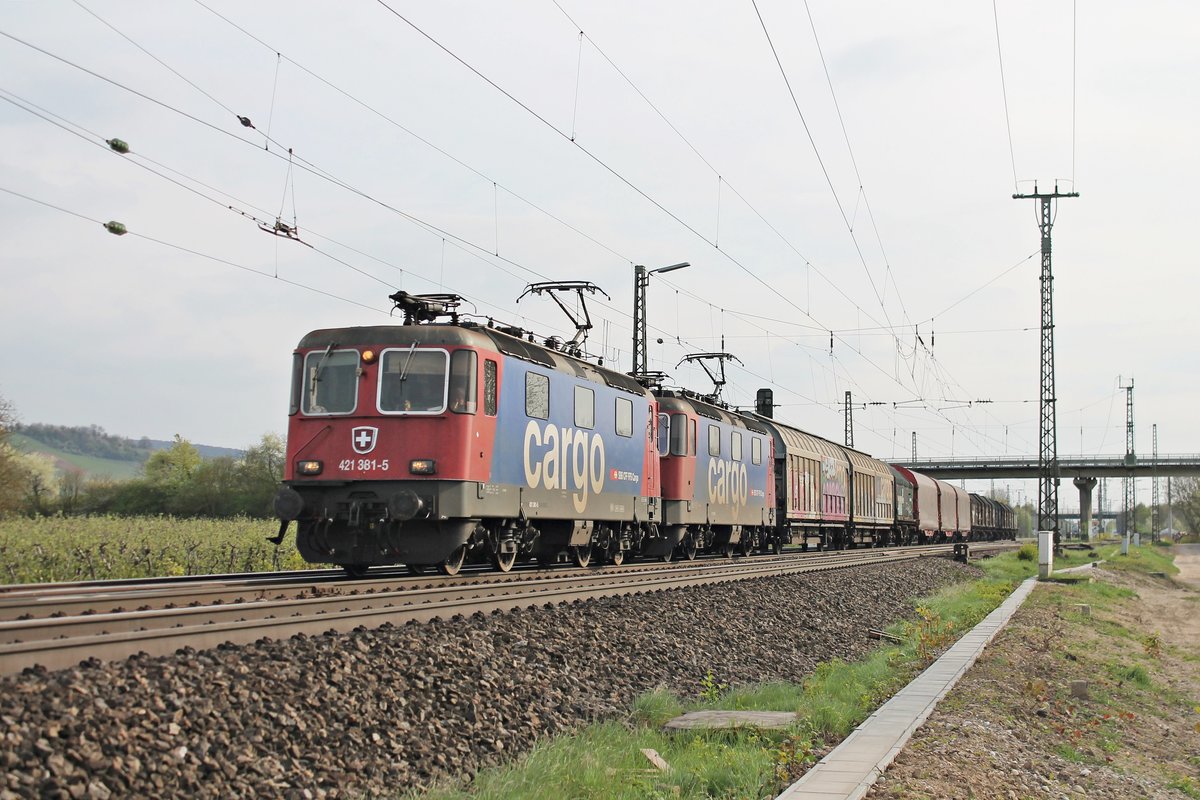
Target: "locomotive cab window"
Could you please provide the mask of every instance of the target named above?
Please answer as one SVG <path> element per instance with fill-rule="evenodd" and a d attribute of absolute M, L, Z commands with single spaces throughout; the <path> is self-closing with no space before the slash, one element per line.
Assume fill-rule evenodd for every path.
<path fill-rule="evenodd" d="M 302 399 L 303 385 L 303 363 L 304 357 L 298 353 L 293 353 L 293 359 L 291 393 L 289 409 L 289 416 L 295 415 L 299 411 Z"/>
<path fill-rule="evenodd" d="M 669 450 L 669 432 L 670 428 L 668 415 L 664 413 L 657 414 L 657 452 L 660 457 L 668 455 Z"/>
<path fill-rule="evenodd" d="M 731 435 L 731 456 L 732 460 L 740 462 L 742 459 L 742 434 L 735 430 Z"/>
<path fill-rule="evenodd" d="M 574 423 L 577 428 L 591 429 L 595 428 L 595 395 L 593 390 L 582 386 L 574 386 Z"/>
<path fill-rule="evenodd" d="M 527 416 L 542 419 L 549 419 L 549 379 L 546 375 L 530 372 L 526 374 L 525 389 L 525 408 Z"/>
<path fill-rule="evenodd" d="M 720 429 L 717 425 L 708 424 L 708 437 L 709 441 L 708 446 L 710 456 L 719 456 L 721 452 L 721 440 Z"/>
<path fill-rule="evenodd" d="M 670 454 L 674 456 L 689 456 L 688 443 L 688 437 L 689 421 L 686 415 L 681 413 L 671 414 L 670 423 Z"/>
<path fill-rule="evenodd" d="M 754 436 L 751 440 L 751 448 L 752 462 L 754 465 L 758 465 L 762 463 L 762 440 Z"/>
<path fill-rule="evenodd" d="M 632 437 L 633 425 L 633 402 L 627 398 L 617 397 L 615 400 L 615 431 L 617 435 L 624 437 Z"/>
<path fill-rule="evenodd" d="M 383 350 L 380 361 L 378 395 L 379 412 L 391 414 L 436 414 L 446 410 L 446 392 L 449 354 L 443 350 L 419 349 L 414 347 Z"/>
<path fill-rule="evenodd" d="M 450 363 L 449 398 L 449 411 L 461 414 L 475 414 L 477 409 L 477 354 L 470 350 L 457 350 L 452 354 Z"/>
<path fill-rule="evenodd" d="M 302 409 L 305 415 L 349 414 L 354 412 L 357 406 L 359 355 L 357 350 L 326 350 L 313 350 L 305 356 L 301 390 L 303 398 Z"/>

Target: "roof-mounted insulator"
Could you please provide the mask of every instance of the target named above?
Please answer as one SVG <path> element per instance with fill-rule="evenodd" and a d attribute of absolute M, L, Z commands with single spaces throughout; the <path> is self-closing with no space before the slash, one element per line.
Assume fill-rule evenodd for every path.
<path fill-rule="evenodd" d="M 127 229 L 124 224 L 116 221 L 110 221 L 102 225 L 108 232 L 119 236 L 127 233 Z"/>
<path fill-rule="evenodd" d="M 120 154 L 127 154 L 131 151 L 128 145 L 123 139 L 115 138 L 105 140 L 112 150 Z"/>

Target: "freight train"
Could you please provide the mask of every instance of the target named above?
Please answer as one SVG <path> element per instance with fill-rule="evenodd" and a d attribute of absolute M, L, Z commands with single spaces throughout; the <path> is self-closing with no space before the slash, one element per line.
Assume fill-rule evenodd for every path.
<path fill-rule="evenodd" d="M 404 564 L 415 574 L 434 569 L 453 576 L 468 562 L 488 562 L 506 572 L 519 561 L 621 564 L 626 558 L 693 559 L 700 553 L 747 554 L 779 551 L 788 543 L 827 548 L 1015 538 L 1015 519 L 1009 507 L 774 420 L 769 400 L 752 412 L 737 411 L 695 392 L 665 389 L 583 359 L 554 340 L 538 344 L 526 330 L 460 319 L 457 295 L 411 295 L 400 291 L 391 298 L 404 313 L 404 324 L 316 330 L 303 337 L 294 353 L 284 483 L 275 499 L 280 541 L 294 520 L 298 550 L 308 562 L 341 564 L 351 575 L 362 575 L 371 565 Z"/>

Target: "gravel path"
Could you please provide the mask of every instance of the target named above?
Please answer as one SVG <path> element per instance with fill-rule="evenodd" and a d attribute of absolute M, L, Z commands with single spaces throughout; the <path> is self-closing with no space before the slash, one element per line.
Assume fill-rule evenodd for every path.
<path fill-rule="evenodd" d="M 83 666 L 54 673 L 32 672 L 0 681 L 0 719 L 4 724 L 0 800 L 16 797 L 340 797 L 403 791 L 445 776 L 466 776 L 526 751 L 537 738 L 624 713 L 635 696 L 658 686 L 695 696 L 706 673 L 726 684 L 800 680 L 820 661 L 861 656 L 877 645 L 865 631 L 911 614 L 909 599 L 978 572 L 942 558 L 847 571 L 755 580 L 516 612 L 278 641 Z"/>

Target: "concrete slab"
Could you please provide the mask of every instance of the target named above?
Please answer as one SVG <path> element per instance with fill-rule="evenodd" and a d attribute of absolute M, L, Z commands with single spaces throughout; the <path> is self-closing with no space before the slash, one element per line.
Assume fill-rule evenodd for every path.
<path fill-rule="evenodd" d="M 869 717 L 836 748 L 828 754 L 798 781 L 778 796 L 777 800 L 860 800 L 899 753 L 913 733 L 976 660 L 985 647 L 1005 625 L 1034 587 L 1036 578 L 1025 581 L 988 617 L 962 638 L 911 683 Z"/>
<path fill-rule="evenodd" d="M 798 714 L 791 712 L 738 711 L 707 710 L 687 713 L 671 720 L 664 725 L 664 729 L 670 731 L 700 729 L 717 729 L 741 727 L 753 727 L 763 729 L 783 729 L 795 722 Z"/>

